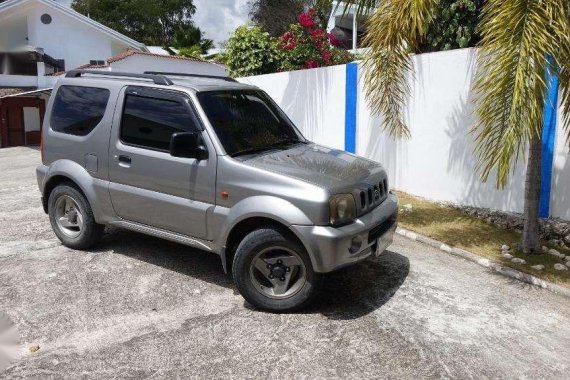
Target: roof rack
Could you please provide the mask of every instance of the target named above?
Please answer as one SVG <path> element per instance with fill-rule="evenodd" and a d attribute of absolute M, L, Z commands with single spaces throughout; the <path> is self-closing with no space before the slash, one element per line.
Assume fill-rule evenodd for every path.
<path fill-rule="evenodd" d="M 183 73 L 169 72 L 149 71 L 146 71 L 143 73 L 150 75 L 176 76 L 185 77 L 208 78 L 213 79 L 217 79 L 226 81 L 231 82 L 237 82 L 234 78 L 223 76 L 210 75 L 198 74 Z"/>
<path fill-rule="evenodd" d="M 117 77 L 126 77 L 133 78 L 148 79 L 152 80 L 154 84 L 161 85 L 173 85 L 173 83 L 170 79 L 163 75 L 157 75 L 145 73 L 143 74 L 134 73 L 118 72 L 109 71 L 93 70 L 70 70 L 66 75 L 67 78 L 76 78 L 80 77 L 85 74 L 106 76 Z"/>

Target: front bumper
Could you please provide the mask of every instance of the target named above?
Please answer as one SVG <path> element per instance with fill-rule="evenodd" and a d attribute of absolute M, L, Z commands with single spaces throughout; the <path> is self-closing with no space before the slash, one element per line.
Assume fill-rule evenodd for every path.
<path fill-rule="evenodd" d="M 357 219 L 351 224 L 337 228 L 329 226 L 313 226 L 293 225 L 292 227 L 301 238 L 307 248 L 313 264 L 313 269 L 317 272 L 324 273 L 333 271 L 371 257 L 377 250 L 380 254 L 392 241 L 397 224 L 398 200 L 395 194 L 390 193 L 383 203 L 370 212 Z M 360 240 L 360 245 L 354 244 Z"/>

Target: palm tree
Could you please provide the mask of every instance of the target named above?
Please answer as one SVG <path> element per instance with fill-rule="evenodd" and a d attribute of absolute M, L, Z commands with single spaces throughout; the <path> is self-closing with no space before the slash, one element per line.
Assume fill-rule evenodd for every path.
<path fill-rule="evenodd" d="M 496 170 L 496 187 L 505 188 L 511 172 L 518 159 L 528 155 L 525 189 L 524 224 L 521 248 L 524 253 L 541 253 L 538 226 L 541 147 L 543 116 L 547 85 L 545 78 L 545 69 L 557 73 L 562 96 L 563 121 L 570 141 L 570 34 L 570 2 L 566 0 L 486 0 L 478 26 L 482 39 L 479 44 L 477 69 L 473 90 L 476 95 L 476 124 L 471 131 L 476 141 L 475 154 L 478 159 L 481 178 L 485 182 Z M 407 76 L 413 74 L 410 52 L 418 51 L 432 16 L 438 4 L 438 0 L 381 0 L 369 21 L 364 43 L 371 48 L 364 61 L 364 77 L 367 99 L 373 110 L 383 116 L 385 129 L 395 138 L 409 137 L 410 132 L 403 115 L 403 108 L 410 91 Z M 371 0 L 351 0 L 359 12 L 374 7 L 376 2 Z"/>

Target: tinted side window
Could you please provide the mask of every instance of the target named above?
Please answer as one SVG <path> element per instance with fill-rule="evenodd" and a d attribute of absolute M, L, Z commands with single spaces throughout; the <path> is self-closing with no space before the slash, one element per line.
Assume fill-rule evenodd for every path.
<path fill-rule="evenodd" d="M 58 90 L 55 98 L 50 122 L 52 130 L 78 136 L 84 136 L 88 134 L 99 124 L 103 117 L 109 99 L 110 91 L 106 89 L 89 87 L 75 86 L 61 86 Z"/>
<path fill-rule="evenodd" d="M 194 132 L 198 130 L 190 114 L 188 105 L 182 100 L 178 101 L 173 99 L 162 99 L 132 95 L 127 95 L 125 101 L 122 118 L 121 129 L 121 140 L 126 143 L 158 150 L 168 151 L 170 143 L 171 135 L 178 132 Z"/>

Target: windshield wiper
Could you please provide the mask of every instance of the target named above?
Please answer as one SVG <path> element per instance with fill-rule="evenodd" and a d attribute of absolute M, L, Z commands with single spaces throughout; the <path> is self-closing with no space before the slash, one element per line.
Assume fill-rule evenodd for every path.
<path fill-rule="evenodd" d="M 274 149 L 279 146 L 292 144 L 301 143 L 305 144 L 306 142 L 296 139 L 284 139 L 271 144 L 266 145 L 262 147 L 251 148 L 238 151 L 230 155 L 233 157 L 250 154 L 258 153 L 269 150 Z"/>
<path fill-rule="evenodd" d="M 306 142 L 303 141 L 298 139 L 287 138 L 268 145 L 272 147 L 275 146 L 294 144 L 301 143 L 305 144 Z"/>
<path fill-rule="evenodd" d="M 263 147 L 251 148 L 238 151 L 230 155 L 233 157 L 250 154 L 259 153 L 268 150 L 274 149 L 274 147 L 272 146 L 267 146 Z"/>

